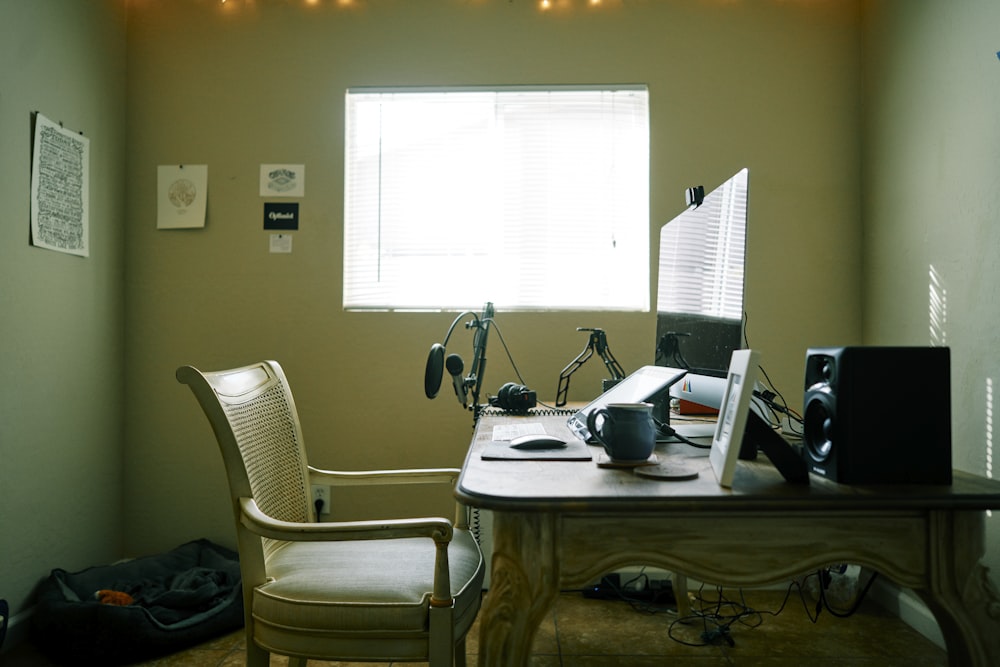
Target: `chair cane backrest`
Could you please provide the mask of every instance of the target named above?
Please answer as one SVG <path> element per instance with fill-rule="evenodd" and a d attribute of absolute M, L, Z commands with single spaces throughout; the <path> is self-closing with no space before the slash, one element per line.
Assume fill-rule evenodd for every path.
<path fill-rule="evenodd" d="M 310 510 L 307 460 L 300 425 L 291 393 L 280 365 L 272 360 L 232 370 L 204 373 L 188 366 L 178 370 L 178 379 L 191 386 L 215 431 L 226 466 L 233 498 L 250 495 L 263 512 L 272 518 L 294 522 L 307 522 L 313 520 Z"/>

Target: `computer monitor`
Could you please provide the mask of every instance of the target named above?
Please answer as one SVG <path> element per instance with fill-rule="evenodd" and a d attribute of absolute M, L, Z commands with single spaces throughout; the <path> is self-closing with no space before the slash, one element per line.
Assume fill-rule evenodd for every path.
<path fill-rule="evenodd" d="M 672 387 L 670 395 L 714 408 L 720 407 L 732 353 L 743 345 L 744 277 L 748 200 L 748 169 L 744 168 L 706 195 L 700 205 L 690 207 L 660 228 L 655 365 L 688 369 L 688 376 Z"/>

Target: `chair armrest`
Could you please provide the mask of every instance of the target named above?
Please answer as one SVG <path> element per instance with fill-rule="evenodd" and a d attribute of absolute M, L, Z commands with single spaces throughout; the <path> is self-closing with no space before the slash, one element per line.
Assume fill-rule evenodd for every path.
<path fill-rule="evenodd" d="M 435 552 L 433 587 L 430 603 L 432 607 L 449 607 L 454 603 L 451 595 L 448 547 L 453 535 L 453 529 L 450 522 L 442 518 L 403 519 L 376 521 L 306 523 L 290 522 L 273 519 L 262 512 L 252 498 L 240 497 L 239 502 L 241 510 L 240 521 L 248 530 L 264 537 L 288 541 L 324 541 L 363 540 L 416 537 L 428 537 L 434 540 Z"/>
<path fill-rule="evenodd" d="M 411 469 L 389 470 L 347 471 L 336 471 L 319 469 L 309 466 L 310 483 L 339 486 L 442 483 L 455 484 L 461 471 L 453 468 Z"/>
<path fill-rule="evenodd" d="M 436 483 L 449 485 L 454 488 L 462 470 L 455 468 L 406 469 L 357 471 L 338 471 L 319 469 L 310 465 L 308 468 L 310 484 L 342 487 L 347 486 L 365 486 Z M 454 526 L 462 529 L 468 529 L 469 525 L 468 509 L 456 502 L 456 516 Z"/>
<path fill-rule="evenodd" d="M 241 511 L 241 523 L 254 533 L 267 538 L 289 541 L 329 541 L 362 540 L 415 537 L 429 537 L 439 544 L 447 544 L 453 537 L 452 523 L 445 518 L 422 518 L 310 523 L 289 522 L 272 518 L 261 511 L 252 498 L 242 496 L 239 500 Z"/>

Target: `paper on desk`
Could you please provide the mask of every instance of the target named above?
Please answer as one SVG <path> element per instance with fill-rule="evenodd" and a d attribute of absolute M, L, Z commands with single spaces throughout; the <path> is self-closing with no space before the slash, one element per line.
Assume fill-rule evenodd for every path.
<path fill-rule="evenodd" d="M 530 422 L 528 423 L 506 424 L 495 425 L 493 430 L 492 441 L 509 441 L 521 436 L 525 435 L 546 434 L 542 424 L 538 422 Z"/>

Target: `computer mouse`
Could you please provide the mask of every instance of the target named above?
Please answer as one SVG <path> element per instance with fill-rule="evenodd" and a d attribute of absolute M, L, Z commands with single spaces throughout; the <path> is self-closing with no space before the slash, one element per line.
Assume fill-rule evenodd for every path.
<path fill-rule="evenodd" d="M 535 450 L 558 449 L 566 447 L 566 442 L 556 437 L 545 434 L 529 434 L 514 438 L 510 442 L 510 447 L 522 450 Z"/>

